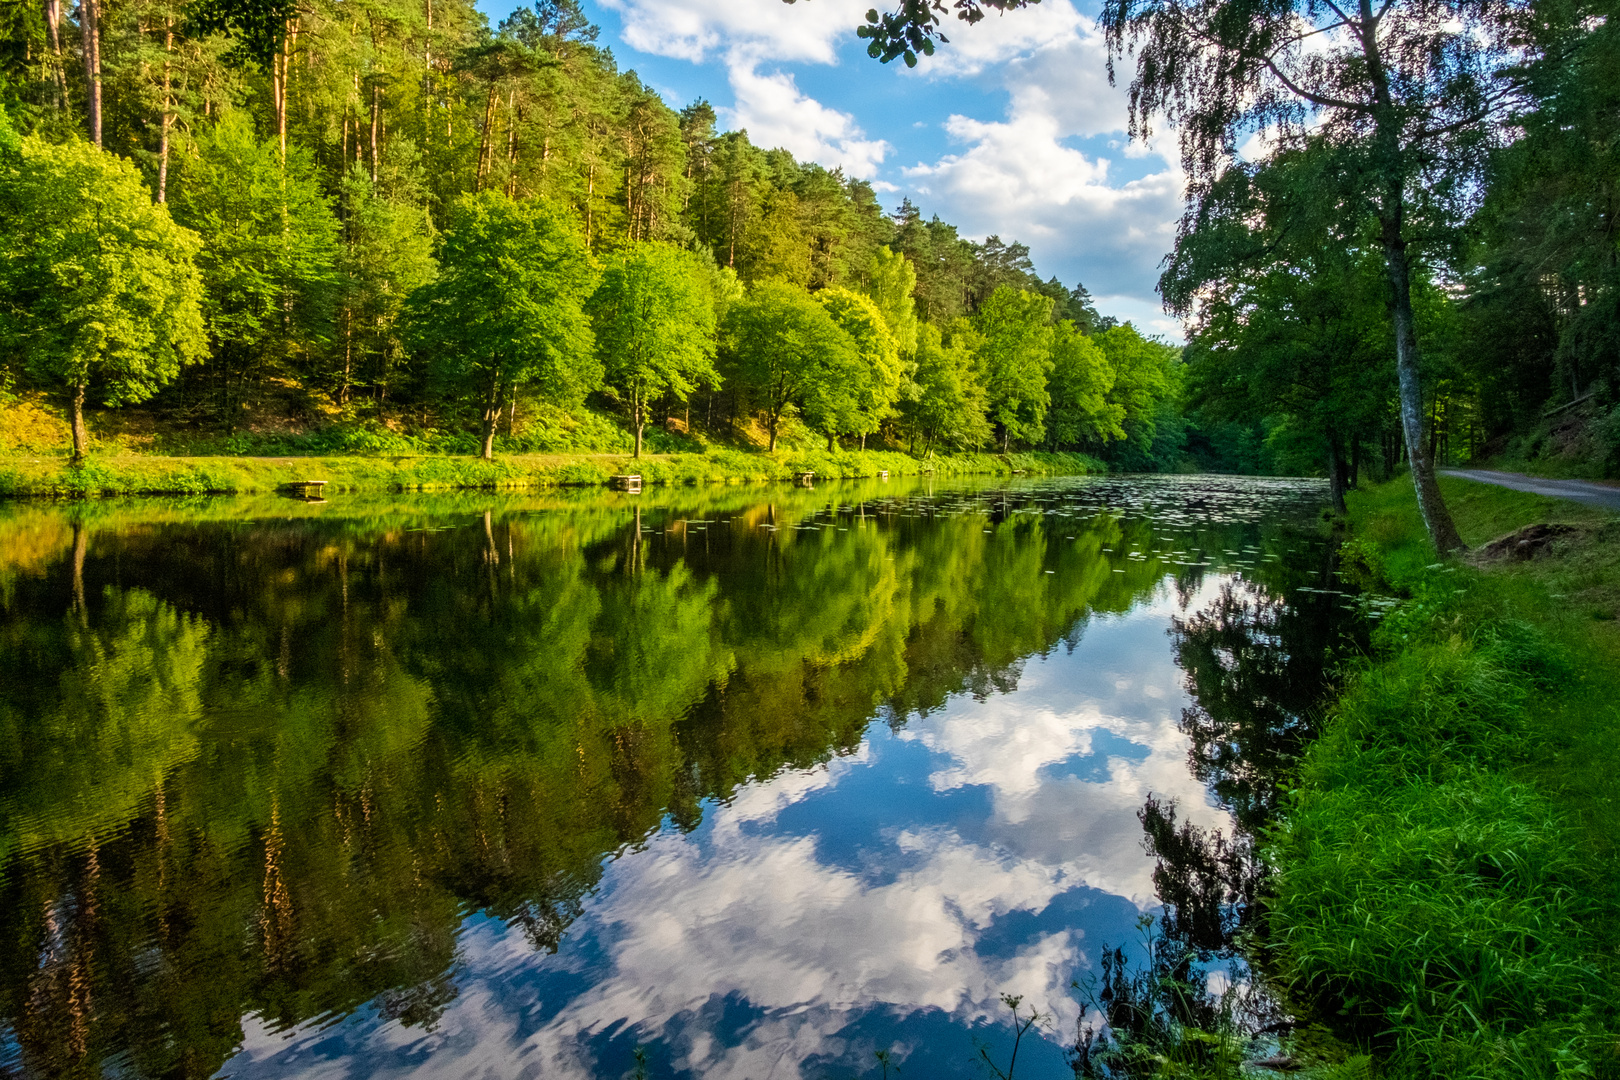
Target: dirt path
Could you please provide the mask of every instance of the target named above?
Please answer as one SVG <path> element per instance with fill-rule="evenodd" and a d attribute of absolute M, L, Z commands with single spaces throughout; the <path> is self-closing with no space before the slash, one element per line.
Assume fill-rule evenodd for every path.
<path fill-rule="evenodd" d="M 1594 481 L 1549 479 L 1492 470 L 1464 469 L 1439 470 L 1442 474 L 1550 497 L 1568 499 L 1610 510 L 1620 511 L 1620 486 Z"/>

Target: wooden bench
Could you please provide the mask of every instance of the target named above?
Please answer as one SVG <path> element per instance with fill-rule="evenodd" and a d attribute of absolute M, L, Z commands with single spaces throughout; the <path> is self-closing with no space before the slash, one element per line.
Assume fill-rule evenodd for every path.
<path fill-rule="evenodd" d="M 795 474 L 794 483 L 799 486 L 812 487 L 815 474 L 812 470 Z"/>
<path fill-rule="evenodd" d="M 642 478 L 640 474 L 628 474 L 624 475 L 615 475 L 611 477 L 609 482 L 611 487 L 616 490 L 620 490 L 632 493 L 639 493 L 642 488 Z"/>

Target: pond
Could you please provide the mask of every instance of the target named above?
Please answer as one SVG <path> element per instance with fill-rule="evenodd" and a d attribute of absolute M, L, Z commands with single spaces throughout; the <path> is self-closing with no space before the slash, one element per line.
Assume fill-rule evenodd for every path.
<path fill-rule="evenodd" d="M 1274 800 L 1276 766 L 1299 740 L 1333 640 L 1353 618 L 1315 519 L 1326 489 L 1315 481 L 1188 477 L 694 488 L 624 492 L 0 505 L 0 1075 L 251 1077 L 839 1077 L 883 1075 L 882 1050 L 910 1076 L 981 1075 L 980 1051 L 1004 1065 L 1014 1040 L 1004 993 L 1048 1015 L 1022 1045 L 1019 1077 L 1067 1077 L 1084 984 L 1106 946 L 1129 945 L 1160 902 L 1139 816 L 1150 796 L 1206 831 L 1250 821 Z"/>

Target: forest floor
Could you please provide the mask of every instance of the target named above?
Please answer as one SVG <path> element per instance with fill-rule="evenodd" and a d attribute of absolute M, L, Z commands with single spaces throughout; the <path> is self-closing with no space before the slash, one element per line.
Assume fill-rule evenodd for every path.
<path fill-rule="evenodd" d="M 1470 553 L 1440 560 L 1425 535 L 1409 482 L 1399 481 L 1352 494 L 1344 563 L 1380 617 L 1371 654 L 1354 663 L 1302 763 L 1282 820 L 1265 842 L 1274 873 L 1264 960 L 1296 1016 L 1364 1056 L 1319 1067 L 1319 1076 L 1466 1077 L 1620 1076 L 1620 513 L 1447 476 L 1440 482 Z"/>

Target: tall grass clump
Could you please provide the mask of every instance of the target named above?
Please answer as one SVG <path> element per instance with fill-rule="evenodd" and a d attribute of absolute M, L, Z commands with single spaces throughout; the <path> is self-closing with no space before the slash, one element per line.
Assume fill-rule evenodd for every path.
<path fill-rule="evenodd" d="M 1620 1076 L 1613 958 L 1606 958 L 1594 929 L 1611 916 L 1612 893 L 1580 842 L 1579 828 L 1531 768 L 1543 736 L 1537 710 L 1568 687 L 1575 672 L 1562 650 L 1538 629 L 1504 611 L 1480 573 L 1431 563 L 1417 568 L 1409 550 L 1380 564 L 1376 542 L 1351 553 L 1366 572 L 1405 597 L 1373 634 L 1373 656 L 1347 683 L 1320 738 L 1306 751 L 1293 792 L 1264 850 L 1273 873 L 1267 925 L 1281 988 L 1297 1012 L 1376 1054 L 1388 1076 L 1478 1078 Z"/>

